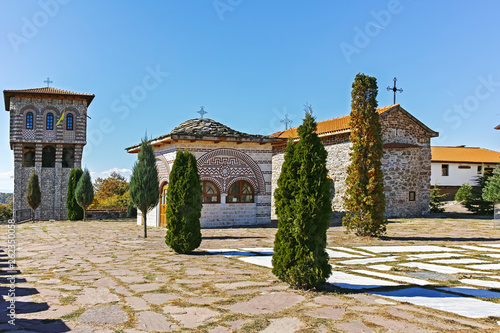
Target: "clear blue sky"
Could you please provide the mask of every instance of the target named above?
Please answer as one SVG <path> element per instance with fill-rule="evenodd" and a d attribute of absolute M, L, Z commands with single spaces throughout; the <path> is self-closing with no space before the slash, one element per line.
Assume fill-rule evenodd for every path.
<path fill-rule="evenodd" d="M 88 140 L 83 162 L 93 173 L 94 177 L 108 174 L 111 169 L 131 169 L 137 156 L 125 153 L 124 148 L 139 142 L 146 132 L 153 137 L 167 133 L 184 120 L 198 117 L 197 110 L 203 105 L 208 117 L 241 131 L 267 135 L 284 128 L 279 120 L 287 113 L 295 125 L 300 125 L 304 103 L 311 103 L 318 121 L 350 113 L 350 89 L 355 75 L 360 72 L 376 77 L 379 85 L 379 106 L 392 104 L 393 94 L 385 89 L 396 75 L 404 93 L 398 93 L 397 102 L 432 129 L 440 132 L 440 138 L 432 140 L 434 145 L 458 145 L 477 146 L 500 151 L 500 132 L 493 129 L 500 121 L 500 26 L 498 1 L 267 1 L 259 0 L 161 1 L 77 1 L 73 0 L 9 1 L 0 1 L 0 90 L 42 87 L 47 76 L 54 80 L 52 87 L 96 95 L 89 109 Z M 12 190 L 13 155 L 8 142 L 8 112 L 0 112 L 0 191 Z"/>

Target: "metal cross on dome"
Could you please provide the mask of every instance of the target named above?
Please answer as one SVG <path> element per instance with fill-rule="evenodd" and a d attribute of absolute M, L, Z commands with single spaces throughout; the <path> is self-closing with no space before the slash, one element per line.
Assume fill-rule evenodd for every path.
<path fill-rule="evenodd" d="M 199 113 L 201 116 L 202 119 L 203 117 L 206 113 L 209 113 L 204 110 L 204 106 L 201 106 L 201 109 L 198 111 L 196 112 Z"/>
<path fill-rule="evenodd" d="M 397 79 L 395 76 L 393 80 L 394 82 L 394 86 L 392 87 L 388 86 L 387 89 L 389 91 L 391 91 L 392 90 L 394 94 L 394 99 L 393 104 L 396 104 L 396 92 L 403 92 L 403 89 L 401 88 L 396 88 L 396 83 Z"/>
<path fill-rule="evenodd" d="M 51 81 L 49 77 L 46 77 L 48 78 L 44 81 L 42 82 L 47 83 L 47 87 L 49 87 L 51 83 L 53 83 L 53 81 Z"/>

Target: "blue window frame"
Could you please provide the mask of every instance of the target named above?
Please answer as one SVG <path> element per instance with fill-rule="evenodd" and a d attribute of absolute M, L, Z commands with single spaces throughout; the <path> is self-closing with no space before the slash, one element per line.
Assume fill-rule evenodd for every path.
<path fill-rule="evenodd" d="M 53 114 L 52 113 L 48 113 L 46 117 L 46 129 L 49 130 L 53 130 L 54 118 Z"/>
<path fill-rule="evenodd" d="M 69 130 L 73 130 L 74 125 L 73 122 L 73 116 L 72 114 L 68 114 L 66 120 L 66 129 Z"/>
<path fill-rule="evenodd" d="M 33 114 L 32 112 L 28 112 L 26 115 L 26 129 L 33 129 Z"/>

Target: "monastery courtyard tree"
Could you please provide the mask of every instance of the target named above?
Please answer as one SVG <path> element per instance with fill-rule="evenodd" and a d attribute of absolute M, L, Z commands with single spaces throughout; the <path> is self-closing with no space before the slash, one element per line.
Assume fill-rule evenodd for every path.
<path fill-rule="evenodd" d="M 75 195 L 75 190 L 77 186 L 78 182 L 81 177 L 83 173 L 82 168 L 72 168 L 70 172 L 68 184 L 66 202 L 67 212 L 67 216 L 68 220 L 82 220 L 84 216 L 83 217 L 84 212 L 80 205 L 76 202 Z"/>
<path fill-rule="evenodd" d="M 306 106 L 306 114 L 302 125 L 298 128 L 299 140 L 295 148 L 292 140 L 289 141 L 285 155 L 285 160 L 275 193 L 276 205 L 276 212 L 278 216 L 278 229 L 274 245 L 273 266 L 273 274 L 283 281 L 298 289 L 311 289 L 325 282 L 331 273 L 331 267 L 328 263 L 328 256 L 325 250 L 327 241 L 326 234 L 331 213 L 330 186 L 327 176 L 326 161 L 327 153 L 318 136 L 315 132 L 317 127 L 310 106 Z"/>
<path fill-rule="evenodd" d="M 175 160 L 169 178 L 169 185 L 167 195 L 167 209 L 166 213 L 167 225 L 167 231 L 165 239 L 166 244 L 178 253 L 189 253 L 198 247 L 201 243 L 201 238 L 200 221 L 202 206 L 202 188 L 198 171 L 196 157 L 188 151 L 177 151 Z"/>
<path fill-rule="evenodd" d="M 159 187 L 158 174 L 152 145 L 151 145 L 145 137 L 141 144 L 140 151 L 138 155 L 138 159 L 133 168 L 130 184 L 130 197 L 132 204 L 141 211 L 143 220 L 144 230 L 144 238 L 147 238 L 147 215 L 148 211 L 155 207 L 159 200 Z"/>
<path fill-rule="evenodd" d="M 28 183 L 26 198 L 26 200 L 33 212 L 33 217 L 34 215 L 36 210 L 40 204 L 42 195 L 40 190 L 38 174 L 35 172 L 33 172 L 30 177 Z"/>
<path fill-rule="evenodd" d="M 87 168 L 83 173 L 79 180 L 75 190 L 75 198 L 78 204 L 83 210 L 83 220 L 86 221 L 86 211 L 88 206 L 91 205 L 94 199 L 94 194 L 93 187 L 90 174 Z"/>
<path fill-rule="evenodd" d="M 347 215 L 343 218 L 343 223 L 349 232 L 354 230 L 355 234 L 359 236 L 379 236 L 385 232 L 387 221 L 384 217 L 385 207 L 384 182 L 382 170 L 383 143 L 379 115 L 376 111 L 377 107 L 376 97 L 378 92 L 376 78 L 360 73 L 356 75 L 353 85 L 350 120 L 349 124 L 351 128 L 350 139 L 352 143 L 350 158 L 351 162 L 347 170 L 346 185 L 347 189 L 344 199 L 344 207 Z"/>

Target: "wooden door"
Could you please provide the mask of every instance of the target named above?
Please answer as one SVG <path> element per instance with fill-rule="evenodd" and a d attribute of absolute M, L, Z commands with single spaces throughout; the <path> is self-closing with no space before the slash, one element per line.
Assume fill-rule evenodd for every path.
<path fill-rule="evenodd" d="M 161 192 L 160 201 L 160 216 L 159 227 L 166 227 L 166 222 L 167 222 L 166 218 L 167 200 L 167 192 L 168 184 L 165 184 L 162 188 Z"/>

